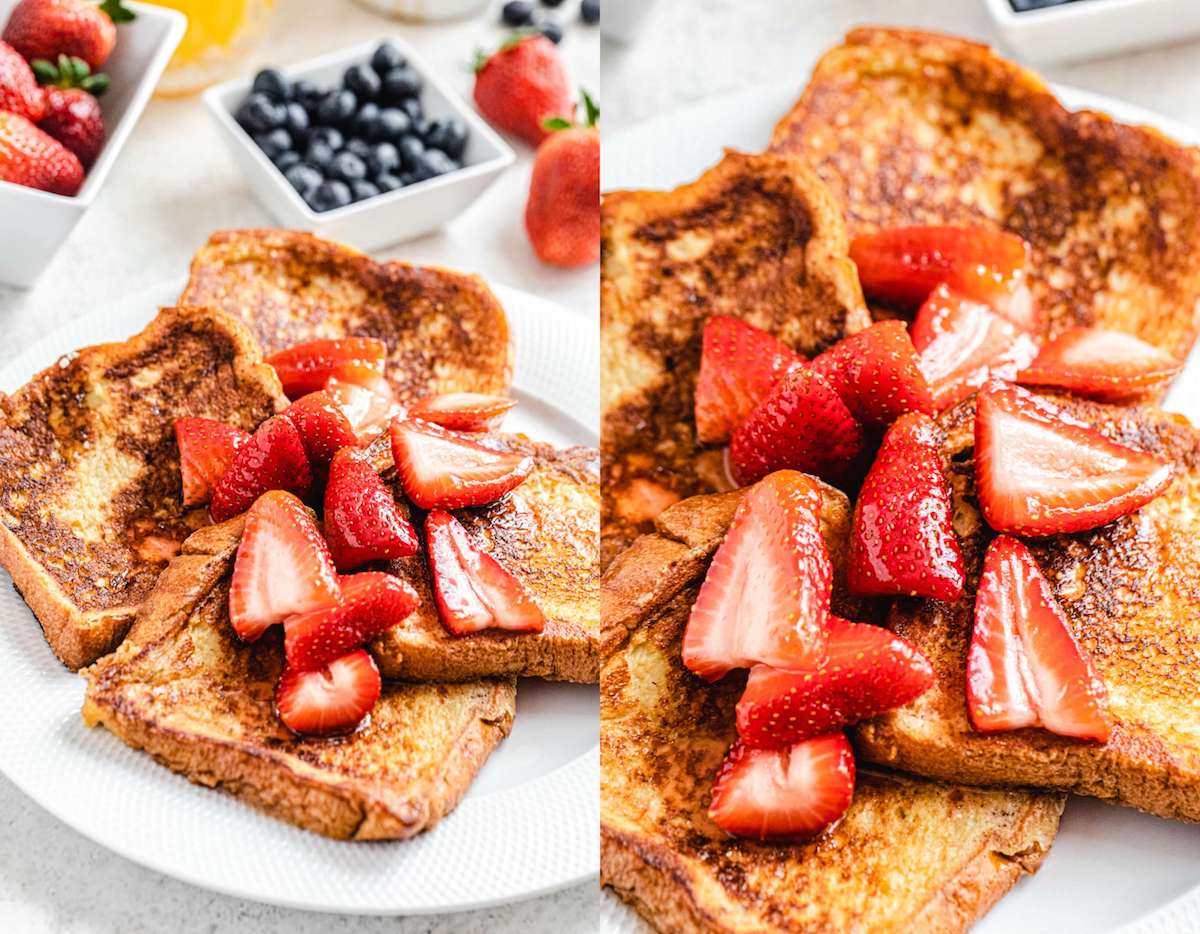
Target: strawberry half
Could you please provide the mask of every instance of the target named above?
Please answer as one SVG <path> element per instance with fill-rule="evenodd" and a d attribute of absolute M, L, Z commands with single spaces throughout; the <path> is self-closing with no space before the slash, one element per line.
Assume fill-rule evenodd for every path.
<path fill-rule="evenodd" d="M 1033 362 L 1015 377 L 1022 384 L 1058 387 L 1102 401 L 1124 401 L 1163 388 L 1182 369 L 1182 363 L 1164 351 L 1130 334 L 1106 329 L 1077 327 L 1065 331 L 1044 347 Z"/>
<path fill-rule="evenodd" d="M 493 628 L 519 632 L 542 632 L 545 622 L 544 616 L 520 582 L 489 554 L 475 547 L 461 523 L 447 512 L 436 510 L 427 515 L 425 529 L 429 565 L 440 616 L 444 626 L 452 635 L 463 635 Z"/>
<path fill-rule="evenodd" d="M 843 817 L 852 802 L 855 780 L 855 762 L 850 744 L 842 733 L 833 733 L 804 741 L 783 749 L 755 749 L 738 742 L 730 750 L 715 780 L 708 815 L 724 832 L 768 842 L 810 839 Z"/>
<path fill-rule="evenodd" d="M 738 733 L 743 743 L 756 748 L 777 748 L 837 730 L 904 705 L 924 693 L 934 681 L 931 663 L 909 642 L 881 627 L 849 622 L 832 616 L 824 657 L 818 667 L 802 671 L 787 671 L 760 665 L 752 669 L 736 713 Z"/>
<path fill-rule="evenodd" d="M 1010 380 L 1038 354 L 1037 346 L 1032 337 L 982 303 L 966 297 L 942 285 L 934 290 L 918 312 L 912 327 L 912 341 L 920 355 L 919 364 L 932 392 L 934 408 L 938 411 L 951 407 L 974 392 L 990 378 Z"/>
<path fill-rule="evenodd" d="M 345 415 L 360 444 L 364 446 L 384 434 L 392 420 L 405 414 L 404 408 L 397 403 L 390 387 L 385 380 L 380 379 L 374 389 L 335 376 L 330 378 L 325 385 L 325 390 Z"/>
<path fill-rule="evenodd" d="M 291 615 L 331 607 L 337 602 L 340 592 L 338 578 L 326 544 L 309 512 L 295 496 L 282 491 L 272 491 L 261 496 L 248 511 L 242 539 L 237 552 L 229 591 L 229 612 L 233 628 L 244 641 L 255 641 L 271 625 Z"/>
<path fill-rule="evenodd" d="M 687 669 L 714 682 L 731 670 L 765 663 L 780 668 L 814 667 L 819 663 L 827 636 L 832 570 L 820 529 L 821 491 L 811 478 L 794 471 L 781 471 L 766 477 L 745 494 L 737 509 L 725 539 L 716 552 L 690 614 L 683 641 L 682 658 Z"/>
<path fill-rule="evenodd" d="M 516 405 L 516 400 L 504 397 L 471 392 L 453 392 L 420 400 L 409 410 L 412 417 L 437 424 L 450 430 L 480 432 L 498 429 L 506 414 Z"/>
<path fill-rule="evenodd" d="M 245 511 L 264 493 L 271 490 L 285 490 L 300 496 L 306 495 L 312 484 L 312 473 L 300 434 L 291 422 L 281 416 L 273 416 L 262 423 L 249 440 L 240 445 L 235 452 L 228 468 L 214 487 L 210 505 L 210 513 L 214 522 L 222 522 Z"/>
<path fill-rule="evenodd" d="M 1149 454 L 1113 442 L 1092 427 L 1067 415 L 1048 401 L 1015 386 L 992 381 L 977 396 L 975 424 L 975 473 L 977 497 L 985 519 L 994 530 L 1023 535 L 1046 535 L 1097 528 L 1141 507 L 1162 492 L 1171 480 L 1172 466 Z"/>
<path fill-rule="evenodd" d="M 281 381 L 284 393 L 292 400 L 324 388 L 328 380 L 335 376 L 350 382 L 359 382 L 354 374 L 359 373 L 383 377 L 387 346 L 379 339 L 360 337 L 321 339 L 292 346 L 266 358 L 266 362 L 273 366 Z"/>
<path fill-rule="evenodd" d="M 733 478 L 742 485 L 755 482 L 773 471 L 790 468 L 831 480 L 842 478 L 859 460 L 866 448 L 863 427 L 853 416 L 834 388 L 811 367 L 799 367 L 788 373 L 769 395 L 733 433 L 730 444 L 729 457 Z"/>
<path fill-rule="evenodd" d="M 365 572 L 340 578 L 340 597 L 334 605 L 287 617 L 284 621 L 285 637 L 285 651 L 288 667 L 296 670 L 311 671 L 333 661 L 347 652 L 366 643 L 401 622 L 413 612 L 420 602 L 416 591 L 400 578 L 383 572 Z"/>
<path fill-rule="evenodd" d="M 811 365 L 838 394 L 853 416 L 867 427 L 885 428 L 906 412 L 933 413 L 933 406 L 929 388 L 919 366 L 917 354 L 903 322 L 888 319 L 875 324 L 863 331 L 845 338 L 814 359 Z"/>
<path fill-rule="evenodd" d="M 412 419 L 395 420 L 390 428 L 393 457 L 401 484 L 407 497 L 421 509 L 454 509 L 491 503 L 523 482 L 534 467 L 532 457 L 511 452 L 497 451 L 447 431 L 434 424 Z"/>
<path fill-rule="evenodd" d="M 951 505 L 943 470 L 937 428 L 928 414 L 910 413 L 901 417 L 888 431 L 863 484 L 856 503 L 848 563 L 848 585 L 852 591 L 860 594 L 922 596 L 951 602 L 961 596 L 964 583 L 964 567 L 959 543 L 953 527 Z"/>
<path fill-rule="evenodd" d="M 235 451 L 251 437 L 248 432 L 216 420 L 200 417 L 183 417 L 175 420 L 174 425 L 181 466 L 183 505 L 188 506 L 200 505 L 208 501 L 216 484 L 232 462 Z"/>
<path fill-rule="evenodd" d="M 281 721 L 296 734 L 322 736 L 349 733 L 357 727 L 375 706 L 381 693 L 382 682 L 377 666 L 366 650 L 359 649 L 333 661 L 319 669 L 310 671 L 286 669 L 282 675 L 276 691 L 276 708 Z"/>
<path fill-rule="evenodd" d="M 968 656 L 967 697 L 972 724 L 982 733 L 1040 726 L 1060 735 L 1106 742 L 1112 734 L 1105 687 L 1070 631 L 1061 608 L 1026 545 L 1001 534 L 988 547 L 976 597 L 974 627 Z"/>
<path fill-rule="evenodd" d="M 347 571 L 370 561 L 395 559 L 415 554 L 420 549 L 415 530 L 387 487 L 359 450 L 346 448 L 336 454 L 331 465 L 324 498 L 324 531 L 333 559 L 339 571 Z"/>
<path fill-rule="evenodd" d="M 727 442 L 732 432 L 767 396 L 787 371 L 804 359 L 771 334 L 735 317 L 716 315 L 708 319 L 704 328 L 700 366 L 695 395 L 695 417 L 697 438 L 700 443 L 711 444 Z"/>
<path fill-rule="evenodd" d="M 357 445 L 358 439 L 348 419 L 332 395 L 324 391 L 317 391 L 304 396 L 289 405 L 282 414 L 298 431 L 306 456 L 312 465 L 328 465 L 340 448 Z"/>

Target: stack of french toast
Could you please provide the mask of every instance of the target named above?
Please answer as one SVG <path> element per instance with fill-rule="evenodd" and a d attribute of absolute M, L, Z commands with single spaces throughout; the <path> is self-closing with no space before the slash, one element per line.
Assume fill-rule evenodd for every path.
<path fill-rule="evenodd" d="M 671 191 L 609 191 L 602 200 L 602 880 L 660 931 L 964 931 L 1048 855 L 1068 791 L 1180 820 L 1200 821 L 1200 529 L 1200 431 L 1158 406 L 1200 329 L 1200 154 L 1151 130 L 1064 108 L 1038 78 L 972 41 L 913 31 L 863 27 L 826 54 L 763 154 L 730 153 L 697 180 Z"/>
<path fill-rule="evenodd" d="M 87 678 L 83 716 L 193 781 L 225 791 L 270 814 L 327 836 L 359 840 L 408 838 L 431 827 L 461 800 L 478 770 L 512 729 L 519 676 L 594 684 L 599 674 L 599 457 L 595 449 L 557 447 L 501 430 L 513 374 L 513 352 L 505 310 L 478 276 L 374 259 L 304 233 L 270 230 L 219 231 L 197 254 L 180 301 L 127 341 L 80 349 L 0 400 L 0 558 L 62 664 Z"/>

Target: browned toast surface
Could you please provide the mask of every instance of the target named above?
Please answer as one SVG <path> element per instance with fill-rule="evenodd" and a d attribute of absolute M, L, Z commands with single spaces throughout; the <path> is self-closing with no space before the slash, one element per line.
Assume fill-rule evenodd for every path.
<path fill-rule="evenodd" d="M 986 45 L 933 33 L 862 27 L 821 59 L 803 96 L 775 128 L 771 150 L 799 155 L 817 171 L 842 210 L 851 235 L 907 224 L 981 224 L 1003 228 L 1024 237 L 1032 246 L 1031 284 L 1052 334 L 1072 325 L 1100 325 L 1132 333 L 1182 358 L 1191 346 L 1200 325 L 1200 154 L 1146 127 L 1122 125 L 1099 113 L 1067 111 L 1037 76 L 995 55 Z"/>
<path fill-rule="evenodd" d="M 164 573 L 121 648 L 85 671 L 88 683 L 84 712 L 86 722 L 103 725 L 131 746 L 147 751 L 163 764 L 200 784 L 219 788 L 276 817 L 328 836 L 361 840 L 406 838 L 431 827 L 458 803 L 480 766 L 510 729 L 515 710 L 515 683 L 508 678 L 449 685 L 387 683 L 366 724 L 350 736 L 330 739 L 298 738 L 283 726 L 273 709 L 273 694 L 284 661 L 278 626 L 251 646 L 238 640 L 228 620 L 228 577 L 241 533 L 241 518 L 196 532 Z"/>
<path fill-rule="evenodd" d="M 312 339 L 363 336 L 384 340 L 388 350 L 386 374 L 401 402 L 410 402 L 427 395 L 458 391 L 505 394 L 511 383 L 513 363 L 507 319 L 497 299 L 480 277 L 436 267 L 421 267 L 398 262 L 379 263 L 360 251 L 301 232 L 281 230 L 230 230 L 215 233 L 193 258 L 190 278 L 180 301 L 213 305 L 242 320 L 261 343 L 266 355 Z"/>
<path fill-rule="evenodd" d="M 172 420 L 183 415 L 212 417 L 251 430 L 286 403 L 273 369 L 263 364 L 255 341 L 240 323 L 206 307 L 164 308 L 144 331 L 124 342 L 84 348 L 44 370 L 12 395 L 0 398 L 0 559 L 40 622 L 52 648 L 68 668 L 88 664 L 119 644 L 139 605 L 181 543 L 195 528 L 208 522 L 206 510 L 183 508 L 178 454 Z"/>
<path fill-rule="evenodd" d="M 699 452 L 695 442 L 693 400 L 704 324 L 711 314 L 735 315 L 773 333 L 802 353 L 814 354 L 869 323 L 838 209 L 817 179 L 796 158 L 728 152 L 722 161 L 694 182 L 670 191 L 607 192 L 602 199 L 601 337 L 603 482 L 604 486 L 603 550 L 606 563 L 639 533 L 651 529 L 651 520 L 664 506 L 685 497 L 723 488 L 720 452 Z"/>
<path fill-rule="evenodd" d="M 1027 541 L 1077 637 L 1106 686 L 1114 730 L 1106 745 L 1068 739 L 1037 728 L 985 735 L 972 731 L 965 704 L 966 655 L 972 629 L 974 594 L 985 549 L 993 535 L 979 515 L 972 462 L 974 403 L 971 399 L 943 415 L 956 529 L 961 539 L 968 572 L 967 595 L 954 605 L 922 600 L 897 601 L 890 617 L 890 626 L 919 647 L 933 662 L 937 678 L 933 688 L 911 704 L 859 728 L 856 744 L 867 759 L 920 774 L 975 783 L 1030 784 L 1097 796 L 1167 817 L 1200 820 L 1200 718 L 1195 709 L 1200 690 L 1200 434 L 1182 418 L 1149 406 L 1121 408 L 1056 397 L 1056 403 L 1118 442 L 1152 452 L 1175 464 L 1176 476 L 1167 490 L 1140 510 L 1096 530 Z"/>
<path fill-rule="evenodd" d="M 710 686 L 686 671 L 680 660 L 681 637 L 707 563 L 724 534 L 737 494 L 685 500 L 659 516 L 659 532 L 643 536 L 611 565 L 604 577 L 606 660 L 601 679 L 601 878 L 662 932 L 963 931 L 1024 875 L 1038 868 L 1054 837 L 1063 804 L 1062 796 L 968 788 L 861 770 L 852 807 L 841 823 L 814 842 L 801 845 L 766 845 L 726 836 L 707 818 L 711 783 L 734 736 L 734 707 L 744 684 L 744 672 Z M 836 563 L 844 552 L 851 520 L 849 503 L 842 493 L 826 487 L 822 529 Z"/>

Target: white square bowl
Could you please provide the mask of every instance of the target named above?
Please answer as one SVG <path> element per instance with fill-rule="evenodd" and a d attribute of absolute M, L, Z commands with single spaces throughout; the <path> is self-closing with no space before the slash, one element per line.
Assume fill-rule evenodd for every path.
<path fill-rule="evenodd" d="M 470 133 L 461 169 L 336 209 L 319 213 L 312 210 L 233 116 L 251 88 L 251 79 L 230 81 L 205 91 L 204 100 L 259 203 L 284 227 L 305 229 L 368 251 L 421 236 L 443 226 L 469 206 L 516 158 L 512 150 L 421 58 L 408 43 L 396 36 L 385 37 L 279 69 L 291 80 L 306 78 L 322 88 L 340 86 L 346 68 L 368 61 L 375 48 L 384 40 L 393 42 L 426 83 L 420 98 L 427 118 L 459 117 Z"/>
<path fill-rule="evenodd" d="M 118 25 L 117 45 L 102 70 L 112 78 L 109 90 L 99 98 L 106 128 L 106 143 L 79 192 L 72 198 L 0 181 L 0 283 L 28 288 L 36 280 L 93 202 L 143 110 L 186 29 L 186 17 L 175 11 L 141 2 L 128 2 L 127 7 L 137 15 L 132 22 Z M 0 30 L 5 23 L 16 0 L 0 0 Z"/>

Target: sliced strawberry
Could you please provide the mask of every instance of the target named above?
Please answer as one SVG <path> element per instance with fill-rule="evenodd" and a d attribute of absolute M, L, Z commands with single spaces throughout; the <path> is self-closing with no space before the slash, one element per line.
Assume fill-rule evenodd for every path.
<path fill-rule="evenodd" d="M 421 509 L 454 509 L 491 503 L 523 482 L 532 470 L 533 458 L 512 452 L 497 451 L 447 431 L 434 424 L 411 419 L 393 421 L 390 429 L 393 457 L 401 484 L 407 497 Z"/>
<path fill-rule="evenodd" d="M 280 490 L 262 495 L 249 510 L 242 539 L 237 552 L 229 591 L 229 612 L 233 628 L 243 640 L 254 641 L 271 625 L 291 615 L 331 607 L 337 602 L 340 592 L 337 575 L 325 542 L 309 512 L 295 496 Z"/>
<path fill-rule="evenodd" d="M 1015 386 L 992 381 L 977 396 L 975 426 L 975 474 L 977 495 L 985 520 L 996 531 L 1025 535 L 1045 535 L 1094 529 L 1135 510 L 1161 493 L 1171 480 L 1172 466 L 1149 454 L 1113 442 L 1093 428 L 1073 418 L 1048 401 Z"/>
<path fill-rule="evenodd" d="M 823 659 L 817 668 L 791 672 L 762 665 L 752 668 L 745 691 L 737 706 L 737 730 L 743 743 L 756 748 L 777 748 L 837 730 L 904 705 L 924 693 L 934 682 L 933 668 L 925 656 L 904 639 L 883 628 L 831 617 L 829 636 Z"/>
<path fill-rule="evenodd" d="M 845 338 L 813 360 L 811 365 L 838 394 L 853 416 L 867 427 L 885 428 L 906 412 L 933 413 L 930 391 L 918 363 L 917 354 L 903 322 L 896 320 L 880 321 L 857 334 Z"/>
<path fill-rule="evenodd" d="M 519 632 L 541 632 L 545 623 L 544 616 L 520 582 L 491 556 L 474 545 L 460 522 L 447 512 L 436 510 L 427 515 L 425 528 L 429 565 L 441 619 L 446 630 L 456 636 L 493 628 Z"/>
<path fill-rule="evenodd" d="M 1031 336 L 984 304 L 953 291 L 943 283 L 934 290 L 919 310 L 912 327 L 912 340 L 920 356 L 920 366 L 932 391 L 934 406 L 938 411 L 951 407 L 975 391 L 991 377 L 1010 380 L 1038 354 L 1037 346 Z"/>
<path fill-rule="evenodd" d="M 288 668 L 282 675 L 276 691 L 276 708 L 282 722 L 296 734 L 322 736 L 349 733 L 357 727 L 375 706 L 381 693 L 382 682 L 377 666 L 366 650 L 360 649 L 336 659 L 320 669 L 307 671 Z"/>
<path fill-rule="evenodd" d="M 948 601 L 961 597 L 964 583 L 964 566 L 958 540 L 953 527 L 950 499 L 942 467 L 937 427 L 928 415 L 913 412 L 902 416 L 888 431 L 863 484 L 856 503 L 848 564 L 848 583 L 851 590 L 860 594 L 921 596 Z"/>
<path fill-rule="evenodd" d="M 755 482 L 773 471 L 790 468 L 831 480 L 839 479 L 857 463 L 866 449 L 862 425 L 855 419 L 838 394 L 825 379 L 809 367 L 799 367 L 788 373 L 768 396 L 734 432 L 730 444 L 729 454 L 734 480 L 743 485 Z"/>
<path fill-rule="evenodd" d="M 379 572 L 365 572 L 340 577 L 340 597 L 335 605 L 290 616 L 284 620 L 285 638 L 285 651 L 288 667 L 295 670 L 311 671 L 331 662 L 353 649 L 363 645 L 407 618 L 420 602 L 416 590 L 395 575 Z"/>
<path fill-rule="evenodd" d="M 732 432 L 766 397 L 786 372 L 804 359 L 771 334 L 735 317 L 716 315 L 708 319 L 704 329 L 700 367 L 695 396 L 695 415 L 697 439 L 706 444 L 727 442 Z"/>
<path fill-rule="evenodd" d="M 517 404 L 516 400 L 504 397 L 471 392 L 452 392 L 418 401 L 410 410 L 411 416 L 456 431 L 480 432 L 498 429 L 507 413 Z"/>
<path fill-rule="evenodd" d="M 181 466 L 183 501 L 184 506 L 198 506 L 208 501 L 216 484 L 228 468 L 237 449 L 252 437 L 248 432 L 216 420 L 199 417 L 183 417 L 175 420 L 174 425 Z"/>
<path fill-rule="evenodd" d="M 746 493 L 737 509 L 725 539 L 715 554 L 690 615 L 683 642 L 682 656 L 685 667 L 712 682 L 735 668 L 747 668 L 759 663 L 784 668 L 813 667 L 819 663 L 827 635 L 832 576 L 831 566 L 820 528 L 821 493 L 814 480 L 796 471 L 781 471 L 768 476 Z"/>
<path fill-rule="evenodd" d="M 385 381 L 373 389 L 332 376 L 325 385 L 325 389 L 346 416 L 360 444 L 364 446 L 384 434 L 392 420 L 405 414 L 405 409 L 395 401 L 391 388 Z"/>
<path fill-rule="evenodd" d="M 1015 539 L 1001 534 L 988 547 L 976 597 L 974 627 L 968 656 L 967 697 L 972 724 L 982 733 L 1041 726 L 1057 734 L 1106 742 L 1112 734 L 1105 687 L 1071 632 L 1054 594 L 1027 547 Z"/>
<path fill-rule="evenodd" d="M 282 414 L 298 431 L 308 460 L 314 465 L 328 465 L 338 450 L 344 447 L 357 445 L 358 440 L 348 419 L 332 395 L 322 390 L 304 396 L 289 405 Z"/>
<path fill-rule="evenodd" d="M 419 548 L 416 532 L 388 489 L 359 449 L 344 448 L 336 454 L 331 465 L 324 498 L 324 529 L 331 553 L 339 571 L 346 571 L 375 560 L 390 560 L 415 554 Z"/>
<path fill-rule="evenodd" d="M 273 416 L 262 423 L 249 440 L 238 447 L 228 468 L 214 487 L 210 505 L 210 514 L 215 522 L 222 522 L 245 511 L 264 493 L 270 490 L 285 490 L 300 496 L 306 495 L 312 484 L 312 473 L 300 434 L 291 422 L 281 416 Z"/>
<path fill-rule="evenodd" d="M 1161 389 L 1181 370 L 1182 363 L 1164 351 L 1130 334 L 1106 329 L 1077 327 L 1065 331 L 1044 347 L 1033 362 L 1015 377 L 1021 384 L 1060 387 L 1082 395 L 1105 401 L 1123 401 Z"/>
<path fill-rule="evenodd" d="M 809 839 L 844 817 L 852 801 L 855 781 L 855 760 L 848 739 L 840 732 L 812 738 L 783 749 L 755 749 L 738 742 L 730 750 L 715 780 L 708 814 L 715 824 L 727 833 L 773 842 Z"/>
<path fill-rule="evenodd" d="M 322 389 L 330 377 L 337 375 L 342 378 L 355 367 L 382 376 L 386 354 L 386 345 L 381 341 L 373 338 L 352 337 L 336 339 L 321 339 L 292 346 L 268 357 L 265 361 L 275 368 L 287 396 L 292 400 Z"/>

